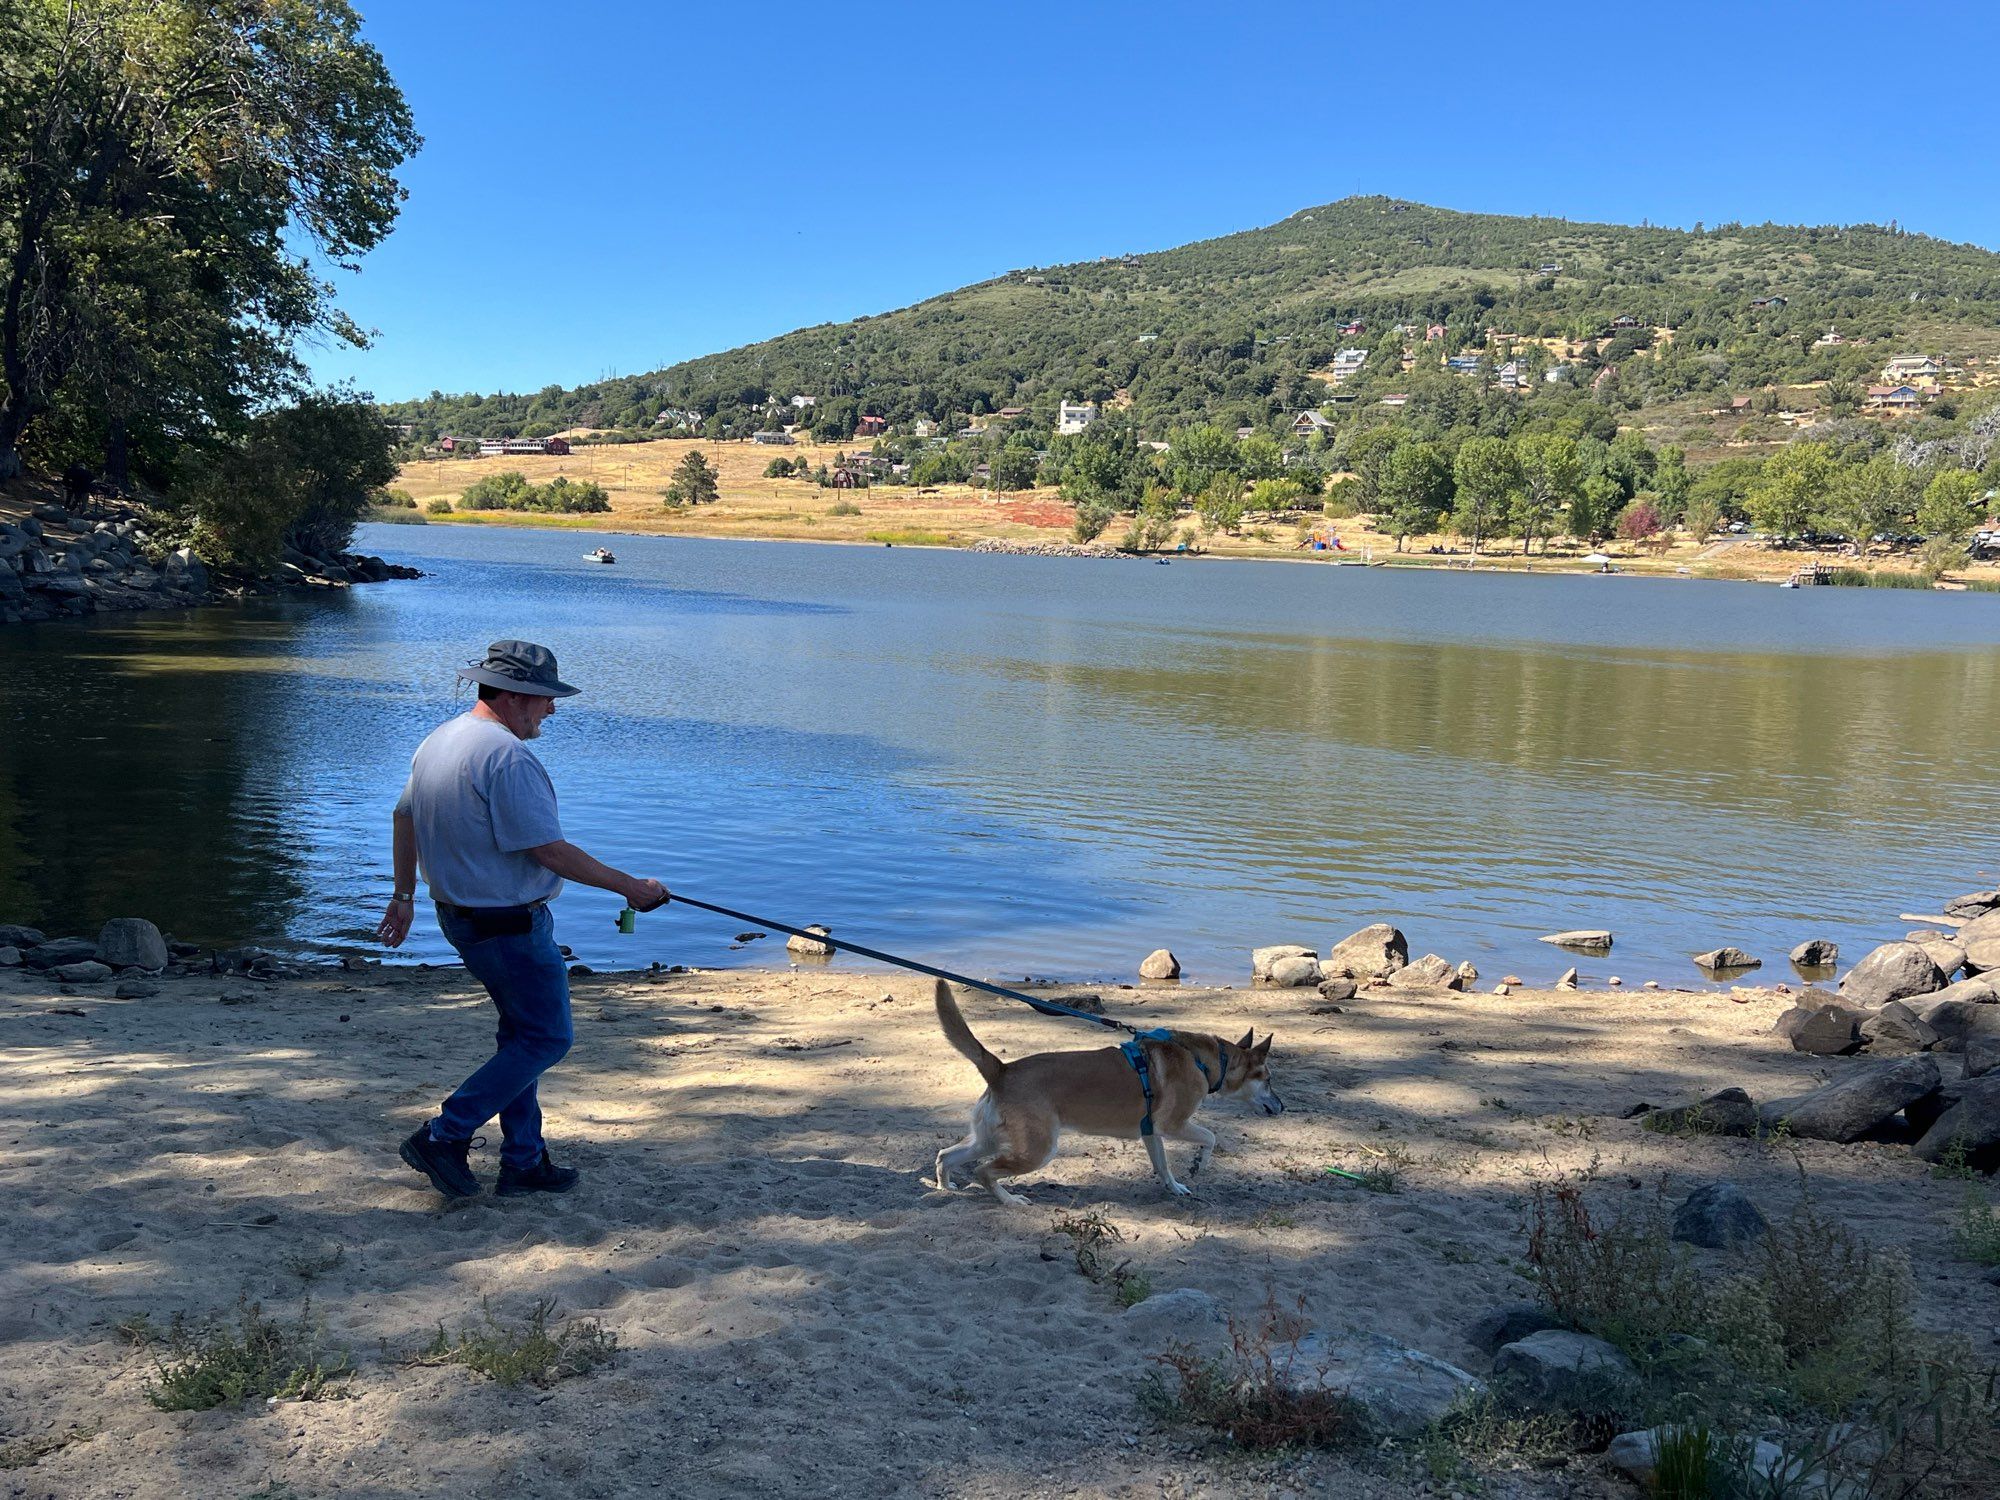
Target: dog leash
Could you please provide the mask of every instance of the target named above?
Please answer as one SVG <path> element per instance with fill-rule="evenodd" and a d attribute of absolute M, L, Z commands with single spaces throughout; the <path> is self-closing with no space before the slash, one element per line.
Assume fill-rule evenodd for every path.
<path fill-rule="evenodd" d="M 753 926 L 771 928 L 804 939 L 1022 1003 L 1043 1014 L 1077 1019 L 1132 1034 L 1136 1039 L 1162 1041 L 1169 1039 L 1165 1028 L 1142 1029 L 1107 1016 L 1091 1013 L 870 947 L 795 927 L 778 921 L 692 898 L 675 892 L 669 902 L 701 909 Z M 632 930 L 622 913 L 618 923 L 622 932 Z M 1137 1048 L 1136 1041 L 1124 1044 L 1128 1055 Z M 1141 1067 L 1142 1083 L 1146 1077 Z"/>

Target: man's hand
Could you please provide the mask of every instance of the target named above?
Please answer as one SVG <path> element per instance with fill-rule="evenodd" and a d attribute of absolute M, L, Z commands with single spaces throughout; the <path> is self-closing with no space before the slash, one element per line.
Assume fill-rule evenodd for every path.
<path fill-rule="evenodd" d="M 633 881 L 624 894 L 629 904 L 637 911 L 647 912 L 669 903 L 671 892 L 657 879 L 646 878 Z"/>
<path fill-rule="evenodd" d="M 392 899 L 377 929 L 377 936 L 387 947 L 394 948 L 399 947 L 407 936 L 412 924 L 415 903 L 406 899 Z"/>

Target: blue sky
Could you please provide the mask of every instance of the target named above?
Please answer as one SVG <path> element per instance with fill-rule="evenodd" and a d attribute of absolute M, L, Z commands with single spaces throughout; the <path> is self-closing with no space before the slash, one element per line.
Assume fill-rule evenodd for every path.
<path fill-rule="evenodd" d="M 2000 56 L 2000 5 L 1943 2 L 1916 12 L 1842 3 L 1494 4 L 1318 4 L 711 5 L 579 0 L 562 7 L 522 0 L 356 0 L 427 141 L 403 176 L 410 193 L 397 232 L 352 275 L 334 273 L 343 307 L 378 336 L 371 350 L 309 350 L 315 372 L 394 400 L 440 390 L 528 390 L 640 371 L 817 323 L 888 310 L 1013 268 L 1155 249 L 1256 226 L 1352 193 L 1386 193 L 1452 208 L 1626 222 L 1885 222 L 2000 249 L 2000 109 L 1984 59 Z"/>

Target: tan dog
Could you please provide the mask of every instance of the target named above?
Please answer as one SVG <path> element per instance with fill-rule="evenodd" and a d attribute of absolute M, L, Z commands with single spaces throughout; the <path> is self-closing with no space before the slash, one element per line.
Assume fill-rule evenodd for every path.
<path fill-rule="evenodd" d="M 1174 1031 L 1168 1041 L 1143 1041 L 1152 1093 L 1152 1132 L 1140 1136 L 1147 1105 L 1138 1072 L 1120 1047 L 1034 1054 L 1006 1064 L 987 1050 L 970 1030 L 945 983 L 936 985 L 936 1009 L 946 1039 L 977 1067 L 989 1087 L 974 1107 L 969 1135 L 937 1155 L 935 1185 L 952 1191 L 954 1174 L 970 1166 L 970 1179 L 1007 1204 L 1027 1203 L 997 1180 L 1034 1171 L 1053 1157 L 1064 1129 L 1087 1134 L 1144 1139 L 1157 1177 L 1175 1195 L 1192 1191 L 1172 1176 L 1162 1139 L 1192 1142 L 1198 1149 L 1189 1171 L 1192 1176 L 1216 1147 L 1216 1135 L 1191 1118 L 1208 1093 L 1249 1093 L 1265 1114 L 1276 1115 L 1285 1107 L 1271 1087 L 1267 1058 L 1272 1038 L 1256 1043 L 1253 1031 L 1234 1044 L 1212 1035 Z"/>

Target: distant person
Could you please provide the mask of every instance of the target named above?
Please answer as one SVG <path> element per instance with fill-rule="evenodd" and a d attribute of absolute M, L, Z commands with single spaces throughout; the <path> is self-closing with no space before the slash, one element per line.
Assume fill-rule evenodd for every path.
<path fill-rule="evenodd" d="M 92 470 L 81 462 L 74 462 L 64 471 L 63 479 L 67 510 L 80 514 L 90 509 L 92 502 L 92 489 L 95 482 L 95 476 Z"/>
<path fill-rule="evenodd" d="M 581 691 L 559 680 L 556 657 L 542 645 L 504 639 L 491 644 L 486 659 L 458 673 L 479 688 L 474 707 L 430 733 L 413 755 L 412 770 L 393 815 L 394 891 L 377 933 L 386 946 L 399 947 L 411 928 L 418 866 L 436 905 L 439 927 L 499 1010 L 498 1051 L 445 1101 L 439 1114 L 401 1143 L 400 1156 L 449 1198 L 474 1197 L 481 1188 L 467 1161 L 476 1132 L 497 1114 L 502 1132 L 498 1195 L 569 1191 L 581 1173 L 553 1162 L 543 1140 L 538 1078 L 566 1054 L 573 1039 L 566 971 L 547 906 L 568 879 L 617 893 L 638 910 L 652 910 L 670 900 L 664 885 L 610 868 L 563 838 L 550 776 L 525 742 L 537 738 L 557 699 Z"/>

